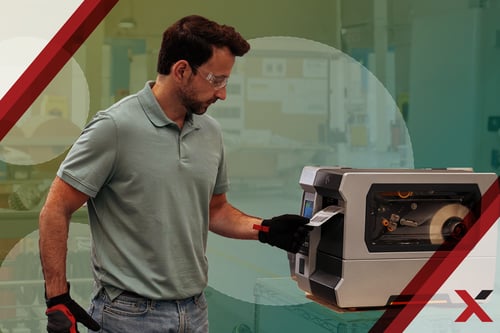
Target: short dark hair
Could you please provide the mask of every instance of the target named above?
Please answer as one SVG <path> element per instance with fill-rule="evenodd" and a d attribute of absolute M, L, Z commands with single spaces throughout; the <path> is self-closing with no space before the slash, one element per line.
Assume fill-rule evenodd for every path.
<path fill-rule="evenodd" d="M 221 25 L 204 17 L 197 15 L 191 15 L 180 19 L 164 31 L 162 41 L 159 53 L 157 67 L 157 73 L 166 75 L 169 74 L 172 65 L 179 60 L 185 60 L 192 66 L 194 70 L 209 60 L 212 56 L 214 47 L 221 48 L 227 46 L 234 56 L 242 56 L 250 49 L 250 45 L 233 27 L 225 25 Z"/>

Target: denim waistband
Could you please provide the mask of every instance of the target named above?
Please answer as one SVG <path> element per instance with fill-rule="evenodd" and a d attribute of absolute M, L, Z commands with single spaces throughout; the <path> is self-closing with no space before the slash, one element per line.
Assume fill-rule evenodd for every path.
<path fill-rule="evenodd" d="M 183 304 L 191 302 L 197 302 L 199 298 L 203 295 L 203 292 L 197 295 L 192 296 L 182 299 L 167 300 L 157 299 L 151 299 L 140 295 L 134 292 L 128 291 L 123 291 L 118 297 L 122 296 L 127 298 L 131 298 L 139 301 L 139 300 L 152 302 L 159 303 L 172 303 Z"/>

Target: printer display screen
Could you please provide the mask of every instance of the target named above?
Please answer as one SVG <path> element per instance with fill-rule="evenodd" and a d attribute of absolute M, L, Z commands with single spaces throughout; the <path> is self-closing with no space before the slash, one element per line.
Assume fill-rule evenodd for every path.
<path fill-rule="evenodd" d="M 314 202 L 311 200 L 304 200 L 304 203 L 302 215 L 305 217 L 310 218 L 314 215 L 313 214 Z"/>

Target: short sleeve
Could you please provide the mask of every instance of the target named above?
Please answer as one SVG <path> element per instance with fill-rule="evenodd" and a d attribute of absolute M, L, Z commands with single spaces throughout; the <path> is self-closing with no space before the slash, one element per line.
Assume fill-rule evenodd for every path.
<path fill-rule="evenodd" d="M 225 156 L 225 151 L 222 136 L 221 137 L 221 157 L 218 170 L 216 182 L 214 189 L 214 194 L 219 194 L 226 193 L 229 189 L 229 181 L 227 173 L 227 164 Z"/>
<path fill-rule="evenodd" d="M 91 197 L 95 197 L 101 188 L 109 179 L 112 175 L 115 163 L 118 144 L 116 126 L 112 118 L 105 114 L 107 112 L 99 112 L 94 118 L 84 129 L 81 135 L 73 145 L 59 168 L 57 175 L 64 181 L 76 189 L 86 194 Z"/>

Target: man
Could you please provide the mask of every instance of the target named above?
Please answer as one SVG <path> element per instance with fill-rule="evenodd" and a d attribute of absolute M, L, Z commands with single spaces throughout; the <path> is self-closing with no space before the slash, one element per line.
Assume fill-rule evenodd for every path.
<path fill-rule="evenodd" d="M 237 55 L 242 57 L 249 49 L 249 44 L 232 27 L 221 25 L 200 16 L 188 16 L 175 23 L 164 32 L 158 63 L 156 81 L 147 83 L 143 90 L 120 101 L 106 110 L 98 113 L 82 132 L 60 167 L 40 215 L 40 252 L 45 281 L 48 323 L 48 332 L 76 332 L 78 320 L 95 332 L 208 332 L 208 315 L 203 291 L 207 284 L 207 262 L 205 254 L 208 230 L 227 237 L 257 240 L 296 253 L 307 235 L 307 219 L 296 215 L 283 215 L 267 220 L 247 215 L 233 207 L 227 200 L 228 181 L 221 130 L 217 122 L 205 113 L 212 103 L 226 98 L 226 85 Z M 92 239 L 92 269 L 95 281 L 90 312 L 92 319 L 70 296 L 69 285 L 66 280 L 66 257 L 69 222 L 73 212 L 82 206 L 87 201 Z"/>

